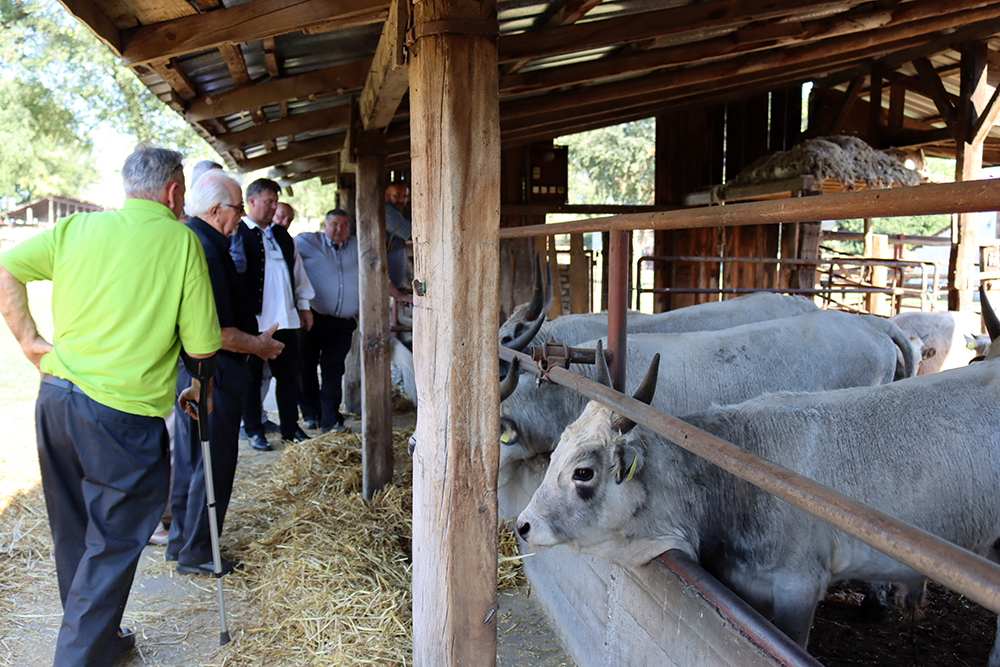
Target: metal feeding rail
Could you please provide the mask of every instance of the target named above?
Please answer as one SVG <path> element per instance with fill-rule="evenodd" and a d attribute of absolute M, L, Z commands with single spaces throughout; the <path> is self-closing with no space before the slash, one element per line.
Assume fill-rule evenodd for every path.
<path fill-rule="evenodd" d="M 800 509 L 994 611 L 1000 613 L 1000 566 L 936 536 L 890 516 L 786 468 L 741 449 L 731 443 L 660 412 L 641 402 L 555 364 L 549 364 L 544 374 L 546 379 L 575 391 L 589 399 L 599 401 L 624 416 L 673 442 L 679 446 Z M 500 357 L 508 361 L 519 360 L 521 367 L 541 376 L 543 372 L 528 355 L 500 347 Z"/>
<path fill-rule="evenodd" d="M 896 297 L 920 298 L 921 310 L 927 310 L 927 302 L 936 303 L 939 295 L 940 268 L 934 262 L 840 257 L 817 260 L 790 258 L 709 257 L 697 256 L 663 256 L 647 255 L 639 258 L 636 263 L 636 279 L 634 306 L 638 310 L 641 294 L 739 294 L 763 291 L 811 296 L 818 295 L 829 301 L 833 301 L 833 295 L 862 294 L 884 294 Z M 643 264 L 663 263 L 667 262 L 768 264 L 782 266 L 813 267 L 826 277 L 818 281 L 820 286 L 816 288 L 783 288 L 779 287 L 751 288 L 643 288 L 641 277 Z M 881 287 L 836 281 L 842 277 L 837 271 L 837 267 L 881 267 L 898 270 L 905 277 L 905 269 L 913 269 L 919 275 L 919 287 L 906 287 L 905 282 L 899 279 L 898 284 Z"/>

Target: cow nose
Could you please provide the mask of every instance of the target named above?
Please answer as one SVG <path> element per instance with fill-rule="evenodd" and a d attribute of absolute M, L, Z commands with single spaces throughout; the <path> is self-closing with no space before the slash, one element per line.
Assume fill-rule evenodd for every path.
<path fill-rule="evenodd" d="M 530 522 L 524 521 L 518 523 L 517 531 L 521 538 L 526 539 L 531 527 Z"/>

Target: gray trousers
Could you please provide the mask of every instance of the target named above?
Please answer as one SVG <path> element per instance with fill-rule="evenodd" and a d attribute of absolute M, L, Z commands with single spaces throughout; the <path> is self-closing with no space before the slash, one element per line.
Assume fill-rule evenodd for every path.
<path fill-rule="evenodd" d="M 166 503 L 169 483 L 168 439 L 163 419 L 125 413 L 92 401 L 70 382 L 47 375 L 42 378 L 36 409 L 36 429 L 42 482 L 53 540 L 60 596 L 64 612 L 58 636 L 54 667 L 104 667 L 112 662 L 113 648 L 141 552 L 157 525 Z"/>

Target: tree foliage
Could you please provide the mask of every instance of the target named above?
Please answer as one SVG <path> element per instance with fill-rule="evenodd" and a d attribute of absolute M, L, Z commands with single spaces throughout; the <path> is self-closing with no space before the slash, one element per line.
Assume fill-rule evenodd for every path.
<path fill-rule="evenodd" d="M 642 120 L 558 138 L 555 143 L 569 146 L 569 197 L 572 204 L 649 205 L 654 203 L 655 148 L 655 118 Z"/>
<path fill-rule="evenodd" d="M 0 0 L 0 93 L 5 101 L 0 110 L 0 136 L 5 142 L 0 158 L 0 196 L 16 203 L 47 194 L 77 195 L 97 178 L 92 151 L 101 148 L 100 135 L 115 132 L 132 136 L 137 142 L 145 139 L 189 153 L 207 153 L 207 146 L 179 116 L 166 107 L 141 84 L 90 31 L 69 15 L 55 0 Z"/>

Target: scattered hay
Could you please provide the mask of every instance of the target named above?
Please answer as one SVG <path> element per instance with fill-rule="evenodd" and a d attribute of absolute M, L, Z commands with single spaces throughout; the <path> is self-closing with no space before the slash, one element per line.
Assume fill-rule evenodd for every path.
<path fill-rule="evenodd" d="M 329 434 L 285 448 L 275 466 L 257 466 L 248 477 L 241 477 L 227 520 L 228 550 L 245 564 L 242 576 L 232 578 L 242 605 L 256 611 L 233 635 L 233 642 L 218 653 L 208 667 L 239 667 L 253 665 L 405 665 L 412 662 L 411 553 L 412 503 L 412 470 L 405 446 L 413 430 L 395 430 L 394 435 L 395 472 L 393 482 L 367 503 L 361 497 L 361 442 L 356 434 Z M 501 531 L 499 586 L 503 588 L 523 583 L 514 536 L 508 531 Z"/>
<path fill-rule="evenodd" d="M 761 158 L 742 171 L 735 179 L 727 183 L 726 187 L 737 187 L 774 182 L 802 175 L 813 175 L 817 183 L 830 179 L 836 180 L 847 190 L 854 190 L 856 182 L 864 182 L 870 189 L 909 185 L 917 185 L 920 181 L 920 175 L 917 171 L 907 168 L 898 160 L 885 153 L 874 149 L 858 138 L 849 136 L 834 136 L 805 140 L 789 150 Z"/>

